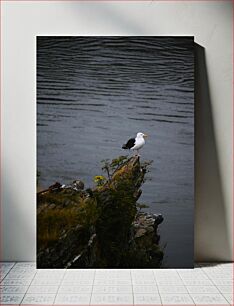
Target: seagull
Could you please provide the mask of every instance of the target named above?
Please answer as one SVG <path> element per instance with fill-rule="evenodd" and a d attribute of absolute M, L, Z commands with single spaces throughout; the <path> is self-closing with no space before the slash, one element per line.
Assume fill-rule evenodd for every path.
<path fill-rule="evenodd" d="M 136 138 L 132 138 L 127 141 L 127 143 L 122 146 L 122 149 L 135 150 L 137 151 L 137 155 L 139 156 L 139 150 L 144 146 L 145 142 L 145 138 L 149 136 L 143 133 L 139 132 L 138 134 L 137 132 Z"/>

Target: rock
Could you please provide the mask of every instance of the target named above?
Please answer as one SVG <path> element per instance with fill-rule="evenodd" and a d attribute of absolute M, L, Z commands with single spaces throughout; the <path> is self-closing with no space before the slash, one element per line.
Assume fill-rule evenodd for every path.
<path fill-rule="evenodd" d="M 83 190 L 84 188 L 84 183 L 80 180 L 76 180 L 72 182 L 74 183 L 73 184 L 74 188 L 76 188 L 78 190 Z"/>
<path fill-rule="evenodd" d="M 146 230 L 148 230 L 146 231 L 150 233 L 154 231 L 154 227 L 150 226 L 148 226 Z"/>
<path fill-rule="evenodd" d="M 72 183 L 67 185 L 63 184 L 61 187 L 62 189 L 67 190 L 81 191 L 84 190 L 84 183 L 80 180 L 74 180 Z"/>
<path fill-rule="evenodd" d="M 161 214 L 155 215 L 154 213 L 155 221 L 155 225 L 157 226 L 162 223 L 164 219 L 162 215 Z"/>
<path fill-rule="evenodd" d="M 144 236 L 147 231 L 146 229 L 142 228 L 141 228 L 136 231 L 135 238 L 138 238 L 143 236 L 143 234 Z"/>
<path fill-rule="evenodd" d="M 58 191 L 61 187 L 62 185 L 58 182 L 54 183 L 53 185 L 49 186 L 49 190 L 52 191 Z"/>
<path fill-rule="evenodd" d="M 125 160 L 117 166 L 109 178 L 103 185 L 93 189 L 84 190 L 84 183 L 77 179 L 70 185 L 61 186 L 58 182 L 37 195 L 37 268 L 110 268 L 119 267 L 123 268 L 160 267 L 163 255 L 159 245 L 160 237 L 157 233 L 157 227 L 163 220 L 163 216 L 137 211 L 136 203 L 141 194 L 141 186 L 144 182 L 146 167 L 141 165 L 139 157 L 135 156 Z"/>

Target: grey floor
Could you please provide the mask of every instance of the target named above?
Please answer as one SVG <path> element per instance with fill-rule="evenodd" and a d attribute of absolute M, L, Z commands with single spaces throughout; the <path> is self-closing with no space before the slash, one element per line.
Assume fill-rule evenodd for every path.
<path fill-rule="evenodd" d="M 142 270 L 133 269 L 119 270 L 104 270 L 100 269 L 84 270 L 37 270 L 35 263 L 23 262 L 0 262 L 1 272 L 1 289 L 0 299 L 1 305 L 11 304 L 44 305 L 137 305 L 228 305 L 233 305 L 233 264 L 229 263 L 205 264 L 197 264 L 195 269 L 171 269 L 164 270 L 160 269 Z"/>

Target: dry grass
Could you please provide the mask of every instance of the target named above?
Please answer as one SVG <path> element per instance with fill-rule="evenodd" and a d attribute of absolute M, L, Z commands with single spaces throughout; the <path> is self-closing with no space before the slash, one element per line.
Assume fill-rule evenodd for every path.
<path fill-rule="evenodd" d="M 46 201 L 41 205 L 39 213 L 37 215 L 37 227 L 38 231 L 37 234 L 38 250 L 43 249 L 49 247 L 59 239 L 59 237 L 68 230 L 78 225 L 78 224 L 88 228 L 95 223 L 98 217 L 98 211 L 95 199 L 85 199 L 79 198 L 79 202 L 75 201 L 70 202 L 67 206 L 63 207 L 62 203 L 66 203 L 67 199 L 68 198 L 60 197 L 61 195 L 57 194 L 57 199 L 54 201 L 55 196 L 49 198 L 52 199 L 53 197 L 53 204 Z M 55 202 L 61 205 L 54 206 Z M 48 197 L 45 198 L 48 200 Z"/>

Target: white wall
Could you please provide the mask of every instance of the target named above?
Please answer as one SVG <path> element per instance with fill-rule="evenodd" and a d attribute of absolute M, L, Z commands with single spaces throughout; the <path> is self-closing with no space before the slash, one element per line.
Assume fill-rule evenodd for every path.
<path fill-rule="evenodd" d="M 201 260 L 232 260 L 232 254 L 232 63 L 232 1 L 170 1 L 118 2 L 46 1 L 2 1 L 2 62 L 3 66 L 2 119 L 2 205 L 1 225 L 3 260 L 35 260 L 35 240 L 36 230 L 35 226 L 36 208 L 35 200 L 36 144 L 35 55 L 35 35 L 194 35 L 197 43 L 205 48 L 207 75 L 204 67 L 205 63 L 202 49 L 198 49 L 199 60 L 197 64 L 197 106 L 196 167 L 197 193 L 195 235 L 196 259 Z"/>

